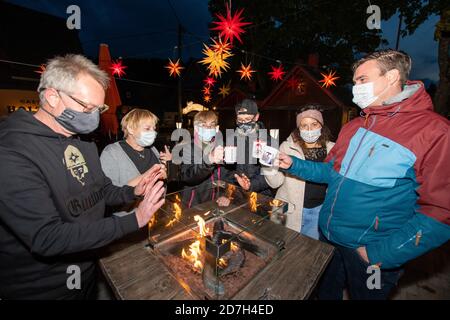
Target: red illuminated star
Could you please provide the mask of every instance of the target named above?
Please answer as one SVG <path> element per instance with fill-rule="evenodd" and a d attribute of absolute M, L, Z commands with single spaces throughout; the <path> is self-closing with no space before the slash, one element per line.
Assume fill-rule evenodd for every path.
<path fill-rule="evenodd" d="M 290 78 L 287 82 L 287 85 L 289 89 L 294 90 L 296 90 L 299 84 L 299 80 L 297 78 L 293 77 L 294 78 Z"/>
<path fill-rule="evenodd" d="M 271 75 L 271 79 L 275 81 L 280 80 L 281 80 L 283 76 L 286 72 L 283 71 L 283 67 L 281 65 L 278 67 L 271 66 L 272 70 L 272 71 L 267 74 Z"/>
<path fill-rule="evenodd" d="M 234 38 L 238 39 L 242 43 L 240 36 L 244 31 L 242 27 L 252 23 L 242 21 L 243 18 L 241 16 L 243 9 L 237 10 L 233 16 L 230 9 L 227 3 L 226 7 L 227 13 L 225 18 L 222 14 L 216 14 L 216 17 L 220 20 L 219 22 L 213 21 L 213 25 L 214 24 L 218 25 L 210 30 L 216 30 L 220 31 L 220 36 L 224 37 L 226 43 L 229 39 L 232 45 Z"/>
<path fill-rule="evenodd" d="M 117 75 L 119 78 L 126 74 L 124 70 L 125 69 L 128 67 L 122 65 L 122 61 L 120 59 L 119 61 L 113 62 L 112 63 L 110 69 L 112 69 L 112 73 L 113 75 Z"/>
<path fill-rule="evenodd" d="M 216 80 L 215 79 L 211 77 L 208 77 L 204 80 L 202 80 L 206 83 L 204 84 L 209 87 L 214 86 L 214 85 L 216 82 Z"/>

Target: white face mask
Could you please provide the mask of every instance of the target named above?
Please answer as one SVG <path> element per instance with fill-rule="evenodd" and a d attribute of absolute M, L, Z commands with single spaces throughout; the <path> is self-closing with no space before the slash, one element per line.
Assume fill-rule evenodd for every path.
<path fill-rule="evenodd" d="M 143 147 L 151 146 L 154 142 L 156 138 L 157 134 L 157 132 L 155 131 L 142 131 L 140 135 L 136 140 L 137 144 Z"/>
<path fill-rule="evenodd" d="M 354 85 L 352 89 L 353 97 L 352 101 L 356 104 L 362 109 L 366 108 L 367 107 L 371 104 L 378 99 L 378 96 L 374 96 L 374 85 L 373 81 L 368 83 Z"/>
<path fill-rule="evenodd" d="M 374 82 L 370 82 L 362 84 L 354 85 L 352 89 L 353 97 L 352 101 L 356 104 L 362 109 L 366 108 L 367 107 L 376 101 L 389 87 L 389 85 L 379 94 L 376 97 L 374 94 Z"/>
<path fill-rule="evenodd" d="M 321 134 L 321 129 L 318 129 L 314 130 L 310 130 L 312 131 L 306 130 L 300 130 L 300 134 L 303 140 L 307 143 L 314 143 L 320 138 Z"/>
<path fill-rule="evenodd" d="M 196 128 L 197 128 L 198 135 L 203 142 L 209 142 L 215 137 L 216 133 L 216 129 L 214 128 L 205 128 L 197 126 Z"/>

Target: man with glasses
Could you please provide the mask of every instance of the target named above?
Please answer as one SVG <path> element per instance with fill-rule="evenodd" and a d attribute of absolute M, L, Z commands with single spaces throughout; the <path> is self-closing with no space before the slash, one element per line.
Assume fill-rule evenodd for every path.
<path fill-rule="evenodd" d="M 217 195 L 211 187 L 211 184 L 219 180 L 223 180 L 226 173 L 220 164 L 223 162 L 224 152 L 223 146 L 220 145 L 220 141 L 216 141 L 217 128 L 218 124 L 218 115 L 213 111 L 199 111 L 194 118 L 194 137 L 190 143 L 190 148 L 183 148 L 182 157 L 182 163 L 180 167 L 180 181 L 184 184 L 183 201 L 189 208 L 197 204 L 211 200 L 213 201 L 217 200 Z"/>
<path fill-rule="evenodd" d="M 115 187 L 102 171 L 96 146 L 92 143 L 84 142 L 73 136 L 92 132 L 99 126 L 100 113 L 109 108 L 104 104 L 105 94 L 110 77 L 85 57 L 78 55 L 69 55 L 51 59 L 41 77 L 38 89 L 41 107 L 35 115 L 19 110 L 2 123 L 0 129 L 0 178 L 2 182 L 0 192 L 0 299 L 85 299 L 94 297 L 95 279 L 95 250 L 145 226 L 165 200 L 161 198 L 164 192 L 163 183 L 159 180 L 163 169 L 159 165 L 151 168 L 136 187 Z M 133 214 L 121 217 L 105 217 L 105 205 L 119 205 L 135 201 L 139 197 L 143 199 Z"/>

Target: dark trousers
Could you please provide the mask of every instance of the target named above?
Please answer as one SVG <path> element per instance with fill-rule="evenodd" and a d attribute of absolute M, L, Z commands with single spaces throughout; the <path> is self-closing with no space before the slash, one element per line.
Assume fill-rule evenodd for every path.
<path fill-rule="evenodd" d="M 380 284 L 379 288 L 369 288 L 368 281 L 372 284 L 373 276 L 375 272 L 367 268 L 371 265 L 364 261 L 355 249 L 343 247 L 330 242 L 321 235 L 320 240 L 332 245 L 335 247 L 334 255 L 330 263 L 324 273 L 319 283 L 318 296 L 319 300 L 343 300 L 343 292 L 345 288 L 349 291 L 350 298 L 354 300 L 384 300 L 388 298 L 390 293 L 396 286 L 399 279 L 403 273 L 403 269 L 380 270 Z"/>

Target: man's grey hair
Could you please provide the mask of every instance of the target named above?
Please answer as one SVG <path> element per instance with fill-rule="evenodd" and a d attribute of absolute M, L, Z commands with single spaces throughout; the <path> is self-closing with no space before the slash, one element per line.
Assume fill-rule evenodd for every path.
<path fill-rule="evenodd" d="M 58 56 L 48 61 L 44 72 L 42 73 L 38 89 L 41 106 L 44 101 L 44 93 L 46 88 L 54 88 L 65 92 L 69 94 L 74 94 L 73 90 L 76 86 L 76 82 L 79 75 L 84 74 L 91 76 L 102 86 L 105 91 L 108 88 L 110 79 L 108 74 L 102 70 L 90 60 L 81 55 L 72 54 L 68 54 L 64 56 Z"/>

